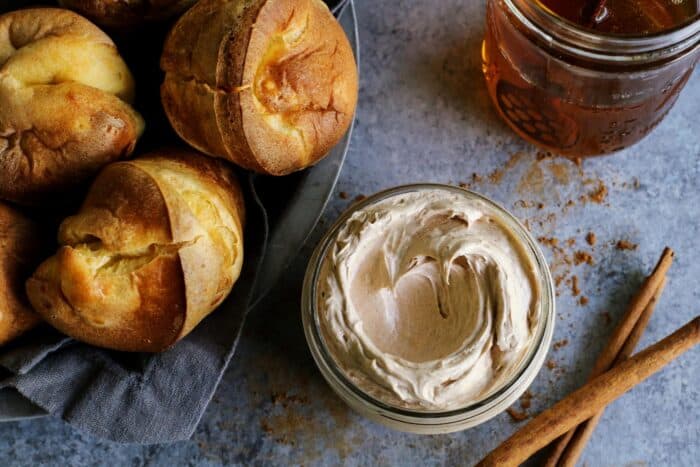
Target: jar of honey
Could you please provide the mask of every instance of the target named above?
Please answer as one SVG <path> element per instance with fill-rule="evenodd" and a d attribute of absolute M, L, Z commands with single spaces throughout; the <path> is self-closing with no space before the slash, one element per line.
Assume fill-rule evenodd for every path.
<path fill-rule="evenodd" d="M 490 96 L 503 119 L 523 138 L 556 153 L 576 157 L 605 154 L 628 147 L 648 134 L 668 113 L 691 74 L 700 54 L 700 17 L 696 0 L 488 0 L 486 34 L 482 47 L 483 68 Z"/>

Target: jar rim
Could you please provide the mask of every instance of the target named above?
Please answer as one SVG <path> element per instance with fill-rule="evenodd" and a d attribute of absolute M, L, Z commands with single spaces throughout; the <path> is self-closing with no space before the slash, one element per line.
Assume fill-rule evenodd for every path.
<path fill-rule="evenodd" d="M 619 64 L 641 64 L 669 58 L 690 50 L 700 45 L 700 13 L 669 29 L 646 35 L 618 34 L 592 31 L 562 17 L 554 12 L 539 0 L 499 0 L 519 22 L 538 38 L 554 49 L 582 59 Z"/>
<path fill-rule="evenodd" d="M 417 423 L 423 425 L 440 425 L 443 421 L 447 423 L 481 416 L 492 410 L 500 409 L 486 418 L 488 418 L 505 409 L 525 390 L 526 386 L 517 392 L 521 385 L 529 385 L 541 368 L 552 339 L 555 320 L 555 306 L 553 281 L 545 257 L 533 237 L 516 217 L 496 202 L 478 193 L 451 185 L 424 183 L 403 185 L 381 191 L 350 207 L 337 219 L 318 244 L 309 262 L 305 275 L 302 294 L 302 317 L 306 339 L 314 359 L 324 377 L 346 402 L 358 402 L 376 409 L 386 417 L 400 423 Z M 447 410 L 409 409 L 389 404 L 364 392 L 345 375 L 329 352 L 321 333 L 316 304 L 317 282 L 323 260 L 337 233 L 353 213 L 366 207 L 396 195 L 422 190 L 440 190 L 458 194 L 485 202 L 501 215 L 502 219 L 531 254 L 543 294 L 539 305 L 542 318 L 531 348 L 525 356 L 517 371 L 501 386 L 479 401 L 457 409 Z M 467 425 L 472 426 L 482 421 Z M 460 425 L 459 429 L 468 427 Z"/>

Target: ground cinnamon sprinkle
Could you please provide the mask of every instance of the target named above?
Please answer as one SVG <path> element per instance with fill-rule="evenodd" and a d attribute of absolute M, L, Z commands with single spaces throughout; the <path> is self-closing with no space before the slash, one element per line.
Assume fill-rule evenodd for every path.
<path fill-rule="evenodd" d="M 558 238 L 540 236 L 542 237 L 538 237 L 538 242 L 542 243 L 542 244 L 553 248 L 558 246 Z"/>
<path fill-rule="evenodd" d="M 526 209 L 534 208 L 537 204 L 533 201 L 528 201 L 521 199 L 518 200 L 514 202 L 514 206 Z"/>
<path fill-rule="evenodd" d="M 285 392 L 280 393 L 274 392 L 271 395 L 271 402 L 275 405 L 281 405 L 286 409 L 292 403 L 296 404 L 300 404 L 307 403 L 308 399 L 302 396 L 295 395 L 291 395 Z"/>
<path fill-rule="evenodd" d="M 596 243 L 597 239 L 595 233 L 591 232 L 589 232 L 586 236 L 586 240 L 589 245 L 594 246 Z"/>
<path fill-rule="evenodd" d="M 576 251 L 574 254 L 574 263 L 575 265 L 579 265 L 585 263 L 589 265 L 593 265 L 594 263 L 592 255 L 586 252 L 582 251 Z"/>
<path fill-rule="evenodd" d="M 524 421 L 524 420 L 528 418 L 528 414 L 524 411 L 520 411 L 512 407 L 511 407 L 506 410 L 506 411 L 513 421 L 518 422 Z"/>
<path fill-rule="evenodd" d="M 574 275 L 571 279 L 571 291 L 573 296 L 577 296 L 579 295 L 581 291 L 579 287 L 579 283 L 578 276 Z"/>
<path fill-rule="evenodd" d="M 636 250 L 638 247 L 638 245 L 627 240 L 619 240 L 615 245 L 618 250 Z"/>
<path fill-rule="evenodd" d="M 504 172 L 499 169 L 495 169 L 488 177 L 490 182 L 494 184 L 499 184 L 502 179 Z"/>
<path fill-rule="evenodd" d="M 558 287 L 559 287 L 566 277 L 566 274 L 561 274 L 554 277 L 555 286 Z"/>
<path fill-rule="evenodd" d="M 588 199 L 593 202 L 600 204 L 604 202 L 607 196 L 608 192 L 607 188 L 602 180 L 598 180 L 597 186 L 593 191 L 588 194 Z"/>
<path fill-rule="evenodd" d="M 528 390 L 526 390 L 523 394 L 520 399 L 520 404 L 522 409 L 526 410 L 530 408 L 531 406 L 531 401 L 533 397 L 533 394 Z"/>
<path fill-rule="evenodd" d="M 512 153 L 509 159 L 505 164 L 505 169 L 510 169 L 516 166 L 522 157 L 526 155 L 524 152 L 518 152 Z"/>
<path fill-rule="evenodd" d="M 568 339 L 564 339 L 554 342 L 553 347 L 554 350 L 559 350 L 559 349 L 568 345 Z"/>

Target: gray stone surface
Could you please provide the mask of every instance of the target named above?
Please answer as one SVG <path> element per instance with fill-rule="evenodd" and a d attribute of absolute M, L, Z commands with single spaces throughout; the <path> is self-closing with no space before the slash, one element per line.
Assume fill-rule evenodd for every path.
<path fill-rule="evenodd" d="M 355 197 L 399 184 L 421 181 L 455 183 L 472 181 L 472 172 L 484 177 L 472 187 L 507 206 L 529 223 L 536 236 L 558 237 L 566 256 L 579 249 L 592 253 L 594 265 L 565 266 L 551 248 L 543 248 L 555 267 L 555 275 L 577 276 L 588 304 L 582 307 L 565 281 L 559 287 L 556 341 L 567 339 L 569 344 L 550 352 L 552 369 L 544 367 L 532 386 L 531 414 L 539 412 L 581 384 L 629 298 L 667 243 L 678 252 L 668 286 L 641 344 L 649 345 L 699 313 L 700 179 L 700 77 L 696 72 L 669 117 L 641 144 L 613 156 L 584 161 L 581 172 L 571 163 L 560 159 L 536 161 L 536 150 L 520 140 L 499 121 L 490 105 L 480 72 L 479 48 L 483 30 L 483 1 L 374 2 L 358 1 L 362 55 L 362 80 L 356 131 L 338 189 L 314 237 L 314 241 Z M 351 465 L 472 464 L 520 426 L 505 413 L 477 428 L 451 435 L 421 436 L 393 432 L 352 413 L 329 389 L 314 366 L 303 337 L 298 301 L 308 247 L 267 301 L 253 313 L 233 362 L 192 441 L 160 446 L 117 445 L 93 439 L 52 418 L 0 425 L 0 465 L 181 465 L 262 464 Z M 697 465 L 700 454 L 700 352 L 696 348 L 609 407 L 582 459 L 589 466 L 658 465 Z M 600 179 L 610 192 L 603 204 L 581 203 L 578 197 L 593 190 Z M 638 244 L 636 251 L 620 251 L 612 245 L 622 238 Z M 583 237 L 592 230 L 599 240 L 594 248 L 587 245 Z M 529 201 L 544 203 L 543 209 L 525 207 Z M 573 237 L 576 245 L 564 244 Z"/>

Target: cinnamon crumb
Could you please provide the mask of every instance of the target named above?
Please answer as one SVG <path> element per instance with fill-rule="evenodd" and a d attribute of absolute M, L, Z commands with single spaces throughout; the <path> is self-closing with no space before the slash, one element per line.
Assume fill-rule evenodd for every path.
<path fill-rule="evenodd" d="M 582 306 L 584 306 L 588 304 L 589 300 L 586 296 L 581 296 L 579 300 L 579 304 Z"/>
<path fill-rule="evenodd" d="M 342 190 L 339 194 L 339 197 L 344 200 L 347 199 L 348 199 L 349 196 L 347 192 L 343 191 Z"/>
<path fill-rule="evenodd" d="M 592 255 L 584 251 L 576 251 L 574 254 L 574 263 L 575 265 L 579 265 L 585 263 L 589 265 L 593 265 L 594 263 Z"/>
<path fill-rule="evenodd" d="M 562 252 L 562 256 L 561 258 L 564 264 L 569 265 L 573 264 L 572 263 L 572 259 L 569 256 Z"/>
<path fill-rule="evenodd" d="M 520 405 L 522 409 L 526 410 L 530 408 L 533 395 L 529 390 L 526 390 L 523 394 L 520 399 Z"/>
<path fill-rule="evenodd" d="M 523 421 L 529 417 L 527 413 L 523 411 L 520 411 L 512 407 L 511 407 L 506 410 L 509 415 L 514 422 L 519 422 Z"/>
<path fill-rule="evenodd" d="M 638 245 L 627 240 L 620 240 L 616 243 L 615 247 L 619 250 L 628 251 L 632 250 L 636 250 L 638 247 Z"/>
<path fill-rule="evenodd" d="M 505 164 L 505 169 L 510 169 L 514 167 L 524 155 L 524 153 L 519 151 L 512 154 L 509 159 Z"/>
<path fill-rule="evenodd" d="M 522 199 L 518 199 L 514 204 L 514 206 L 519 207 L 525 209 L 533 208 L 535 205 L 535 203 L 531 201 L 527 201 Z"/>
<path fill-rule="evenodd" d="M 579 283 L 578 276 L 574 275 L 571 279 L 571 292 L 574 297 L 579 295 L 581 291 L 579 287 Z"/>
<path fill-rule="evenodd" d="M 593 246 L 595 245 L 597 241 L 596 234 L 593 232 L 588 232 L 586 236 L 586 241 L 589 245 Z"/>
<path fill-rule="evenodd" d="M 564 339 L 554 342 L 553 347 L 554 350 L 558 350 L 568 345 L 568 339 Z"/>
<path fill-rule="evenodd" d="M 297 404 L 301 404 L 309 402 L 305 397 L 296 395 L 290 395 L 286 392 L 278 393 L 273 392 L 271 395 L 271 402 L 275 405 L 282 405 L 282 407 L 287 408 L 291 403 Z"/>
<path fill-rule="evenodd" d="M 607 196 L 608 192 L 607 188 L 602 180 L 598 180 L 596 188 L 588 194 L 588 199 L 593 202 L 600 204 L 604 202 Z"/>
<path fill-rule="evenodd" d="M 540 236 L 537 240 L 544 245 L 554 248 L 558 246 L 558 238 Z"/>
<path fill-rule="evenodd" d="M 495 169 L 488 177 L 490 182 L 494 184 L 499 184 L 504 174 L 505 173 L 501 170 L 499 169 Z"/>

